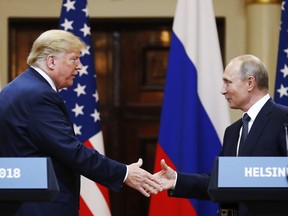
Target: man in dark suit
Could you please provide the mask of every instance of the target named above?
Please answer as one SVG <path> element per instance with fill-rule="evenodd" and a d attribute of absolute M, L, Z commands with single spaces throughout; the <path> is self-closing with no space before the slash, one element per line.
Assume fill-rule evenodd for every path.
<path fill-rule="evenodd" d="M 17 206 L 21 206 L 16 215 L 21 215 L 74 216 L 78 215 L 80 183 L 80 174 L 107 187 L 113 191 L 119 191 L 123 183 L 137 190 L 147 197 L 152 193 L 157 193 L 161 188 L 160 182 L 156 180 L 151 174 L 140 168 L 143 160 L 127 165 L 116 161 L 102 155 L 95 150 L 85 147 L 76 137 L 65 105 L 57 90 L 73 85 L 74 78 L 82 67 L 80 60 L 81 50 L 87 47 L 79 38 L 68 32 L 60 30 L 49 30 L 40 35 L 34 42 L 27 61 L 30 66 L 27 70 L 2 89 L 0 96 L 0 157 L 51 157 L 60 191 L 54 202 L 28 203 L 2 203 L 0 210 L 0 215 L 14 215 Z"/>
<path fill-rule="evenodd" d="M 244 55 L 232 59 L 226 68 L 223 74 L 223 87 L 221 92 L 225 97 L 231 109 L 239 109 L 248 114 L 249 118 L 248 129 L 249 132 L 245 142 L 240 144 L 242 129 L 242 120 L 240 119 L 228 127 L 225 132 L 223 142 L 223 147 L 219 156 L 287 156 L 285 133 L 285 126 L 288 121 L 288 108 L 279 104 L 275 104 L 268 94 L 268 75 L 266 67 L 257 57 L 250 55 Z M 162 170 L 154 175 L 162 179 L 162 185 L 164 189 L 169 189 L 169 196 L 188 198 L 205 199 L 210 199 L 207 191 L 210 179 L 210 174 L 193 174 L 177 173 L 168 166 L 163 159 L 161 161 Z M 250 216 L 252 215 L 243 204 L 226 204 L 225 214 L 229 210 L 229 215 Z"/>

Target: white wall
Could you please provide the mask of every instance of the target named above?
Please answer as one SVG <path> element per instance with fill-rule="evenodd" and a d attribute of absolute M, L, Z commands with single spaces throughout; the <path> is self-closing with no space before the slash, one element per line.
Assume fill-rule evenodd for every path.
<path fill-rule="evenodd" d="M 0 85 L 2 87 L 7 83 L 8 77 L 8 17 L 27 17 L 31 18 L 35 17 L 48 18 L 50 17 L 55 18 L 59 17 L 61 9 L 62 0 L 0 0 L 0 22 L 1 26 L 0 31 Z M 174 15 L 177 0 L 88 0 L 90 17 L 173 17 Z M 246 38 L 247 32 L 247 24 L 246 5 L 245 0 L 213 0 L 215 11 L 215 15 L 221 17 L 225 17 L 226 21 L 226 32 L 225 36 L 226 40 L 225 49 L 225 64 L 232 58 L 247 52 L 247 42 Z M 239 112 L 231 111 L 232 120 L 233 120 L 239 117 Z"/>
<path fill-rule="evenodd" d="M 59 17 L 61 8 L 62 0 L 0 0 L 0 21 L 1 25 L 0 32 L 1 43 L 0 44 L 0 57 L 1 61 L 0 68 L 0 83 L 2 86 L 7 83 L 8 65 L 8 18 L 11 17 L 43 17 L 47 18 L 51 17 L 55 18 Z M 88 0 L 89 10 L 91 17 L 173 17 L 175 12 L 176 0 L 97 0 Z M 215 12 L 216 16 L 221 16 L 225 17 L 227 22 L 226 45 L 226 60 L 245 52 L 245 7 L 244 0 L 214 0 Z M 234 26 L 238 26 L 238 31 L 234 32 Z M 234 43 L 236 39 L 238 43 Z"/>

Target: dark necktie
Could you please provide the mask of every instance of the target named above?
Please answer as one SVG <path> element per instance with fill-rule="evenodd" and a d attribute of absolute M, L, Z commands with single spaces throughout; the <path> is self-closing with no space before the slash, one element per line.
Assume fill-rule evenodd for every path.
<path fill-rule="evenodd" d="M 241 152 L 244 146 L 245 142 L 247 138 L 248 132 L 248 124 L 251 118 L 250 117 L 247 113 L 245 113 L 242 118 L 242 132 L 240 140 L 239 149 L 238 155 L 241 155 Z"/>

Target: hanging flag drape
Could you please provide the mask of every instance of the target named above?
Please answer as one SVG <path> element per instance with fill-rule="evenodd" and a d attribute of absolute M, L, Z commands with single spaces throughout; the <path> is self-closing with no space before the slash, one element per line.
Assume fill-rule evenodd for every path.
<path fill-rule="evenodd" d="M 192 173 L 207 173 L 211 172 L 215 158 L 219 153 L 225 129 L 230 124 L 228 105 L 223 95 L 221 95 L 223 67 L 221 57 L 212 0 L 178 0 L 173 24 L 173 28 L 163 101 L 160 128 L 158 144 L 156 149 L 155 168 L 155 172 L 160 171 L 160 159 L 164 158 L 171 167 L 181 172 Z M 218 205 L 211 201 L 201 201 L 193 199 L 185 199 L 168 197 L 167 192 L 162 192 L 157 195 L 152 195 L 150 204 L 149 215 L 154 216 L 164 215 L 175 216 L 200 215 L 198 216 L 216 215 Z"/>
<path fill-rule="evenodd" d="M 71 119 L 72 119 L 75 133 L 79 140 L 89 147 L 94 148 L 104 155 L 104 147 L 101 129 L 101 125 L 99 113 L 98 95 L 96 85 L 94 61 L 92 42 L 89 20 L 88 9 L 86 0 L 63 0 L 62 9 L 60 19 L 60 24 L 59 28 L 71 32 L 83 40 L 87 44 L 88 48 L 82 53 L 81 60 L 83 67 L 75 79 L 72 87 L 62 90 L 60 93 L 63 98 L 70 113 Z M 81 177 L 81 186 L 80 213 L 81 216 L 99 215 L 104 216 L 111 215 L 109 204 L 109 196 L 108 189 L 82 176 Z"/>
<path fill-rule="evenodd" d="M 280 29 L 279 39 L 278 52 L 277 68 L 276 73 L 275 90 L 274 94 L 274 98 L 275 102 L 288 106 L 288 76 L 287 78 L 288 72 L 288 9 L 287 0 L 283 0 L 281 8 L 282 8 L 281 22 Z"/>

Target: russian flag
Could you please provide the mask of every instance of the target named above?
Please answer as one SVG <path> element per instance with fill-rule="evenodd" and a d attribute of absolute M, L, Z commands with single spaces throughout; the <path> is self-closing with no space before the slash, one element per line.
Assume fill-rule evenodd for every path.
<path fill-rule="evenodd" d="M 161 171 L 160 161 L 163 157 L 168 165 L 180 172 L 191 173 L 210 173 L 212 169 L 214 161 L 220 150 L 223 135 L 226 127 L 230 124 L 229 111 L 227 103 L 225 99 L 221 94 L 223 68 L 214 13 L 213 9 L 212 0 L 178 0 L 173 26 L 173 30 L 170 51 L 162 109 L 159 137 L 159 142 L 156 149 L 155 172 Z M 149 213 L 150 216 L 166 215 L 173 216 L 196 215 L 205 216 L 216 215 L 218 205 L 211 201 L 202 201 L 191 199 L 172 198 L 167 196 L 167 192 L 162 192 L 151 197 Z"/>

